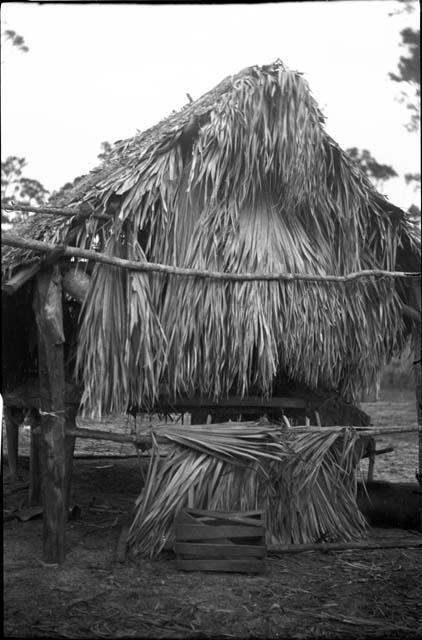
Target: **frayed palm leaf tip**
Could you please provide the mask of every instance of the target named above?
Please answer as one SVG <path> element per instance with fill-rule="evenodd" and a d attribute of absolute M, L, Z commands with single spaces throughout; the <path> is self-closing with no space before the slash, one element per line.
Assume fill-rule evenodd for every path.
<path fill-rule="evenodd" d="M 365 521 L 356 504 L 356 466 L 359 460 L 354 451 L 358 436 L 354 430 L 346 428 L 314 432 L 298 429 L 286 430 L 277 425 L 254 423 L 228 423 L 217 425 L 210 425 L 206 432 L 202 428 L 193 426 L 161 426 L 155 433 L 174 444 L 164 461 L 160 461 L 158 446 L 153 450 L 145 486 L 137 501 L 135 513 L 129 536 L 129 544 L 134 555 L 153 557 L 160 553 L 166 543 L 174 541 L 174 518 L 181 509 L 188 507 L 217 511 L 239 511 L 266 510 L 267 543 L 301 543 L 343 541 L 362 538 L 365 534 Z"/>

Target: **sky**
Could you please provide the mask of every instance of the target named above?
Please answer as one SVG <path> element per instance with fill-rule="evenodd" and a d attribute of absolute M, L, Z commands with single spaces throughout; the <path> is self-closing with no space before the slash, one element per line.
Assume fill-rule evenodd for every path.
<path fill-rule="evenodd" d="M 379 162 L 392 165 L 401 177 L 384 182 L 383 191 L 396 205 L 406 208 L 413 202 L 418 203 L 421 196 L 404 183 L 403 174 L 420 172 L 419 134 L 407 132 L 404 126 L 409 117 L 405 105 L 399 103 L 400 86 L 389 79 L 388 73 L 397 71 L 398 58 L 405 52 L 400 46 L 400 30 L 407 26 L 419 29 L 419 6 L 412 14 L 388 15 L 400 8 L 397 2 L 385 0 L 251 4 L 189 5 L 72 4 L 2 3 L 2 29 L 12 29 L 23 36 L 30 50 L 25 54 L 7 44 L 2 47 L 2 158 L 13 155 L 26 158 L 25 176 L 39 180 L 48 190 L 53 190 L 96 167 L 102 142 L 128 138 L 149 127 L 187 103 L 187 92 L 195 99 L 210 90 L 224 78 L 250 65 L 268 64 L 279 58 L 290 68 L 303 73 L 326 118 L 326 131 L 344 148 L 355 147 L 368 149 Z"/>

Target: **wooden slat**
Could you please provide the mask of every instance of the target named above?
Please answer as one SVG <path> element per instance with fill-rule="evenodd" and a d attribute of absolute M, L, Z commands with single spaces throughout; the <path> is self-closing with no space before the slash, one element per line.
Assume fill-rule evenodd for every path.
<path fill-rule="evenodd" d="M 264 527 L 254 527 L 230 525 L 215 526 L 201 525 L 202 524 L 194 525 L 176 524 L 176 540 L 178 541 L 225 538 L 248 538 L 261 537 L 264 535 L 265 531 Z"/>
<path fill-rule="evenodd" d="M 230 546 L 222 544 L 218 544 L 176 542 L 175 547 L 176 554 L 186 557 L 218 558 L 227 557 L 240 556 L 265 557 L 267 552 L 266 546 L 260 545 L 236 545 Z"/>
<path fill-rule="evenodd" d="M 256 519 L 252 516 L 246 516 L 245 514 L 238 512 L 229 512 L 207 511 L 196 509 L 188 509 L 186 512 L 194 516 L 199 516 L 200 520 L 204 522 L 209 521 L 216 520 L 224 522 L 229 522 L 235 524 L 243 524 L 249 526 L 263 526 L 263 511 L 256 512 Z"/>
<path fill-rule="evenodd" d="M 264 561 L 251 558 L 246 559 L 248 560 L 229 559 L 217 560 L 219 559 L 203 560 L 204 559 L 189 560 L 177 559 L 176 563 L 178 570 L 193 571 L 210 571 L 229 572 L 252 573 L 261 573 L 265 572 L 265 565 Z"/>

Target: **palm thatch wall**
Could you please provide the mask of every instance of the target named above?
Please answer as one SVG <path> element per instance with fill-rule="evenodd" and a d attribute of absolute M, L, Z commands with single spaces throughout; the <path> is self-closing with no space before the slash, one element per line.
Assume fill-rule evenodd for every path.
<path fill-rule="evenodd" d="M 155 436 L 165 436 L 172 445 L 165 460 L 161 463 L 158 447 L 153 447 L 145 487 L 138 499 L 129 537 L 129 543 L 134 553 L 153 556 L 160 552 L 166 544 L 174 540 L 174 518 L 179 511 L 187 506 L 212 511 L 266 511 L 267 543 L 302 543 L 358 539 L 364 535 L 365 521 L 356 504 L 356 466 L 360 458 L 355 449 L 360 437 L 353 428 L 315 429 L 311 432 L 307 427 L 284 428 L 261 421 L 213 425 L 205 432 L 203 427 L 164 425 L 155 430 Z"/>
<path fill-rule="evenodd" d="M 324 119 L 302 75 L 278 63 L 248 68 L 222 81 L 216 88 L 141 134 L 116 143 L 106 161 L 78 183 L 61 204 L 82 205 L 105 219 L 36 215 L 21 232 L 33 238 L 65 243 L 70 232 L 74 246 L 98 249 L 111 255 L 186 267 L 235 272 L 287 272 L 341 275 L 364 269 L 418 270 L 420 250 L 416 233 L 406 215 L 377 192 L 355 164 L 324 131 Z M 370 385 L 381 364 L 402 347 L 405 331 L 401 308 L 406 286 L 387 278 L 367 279 L 339 285 L 303 282 L 227 282 L 128 272 L 96 264 L 81 315 L 77 352 L 77 367 L 85 389 L 83 401 L 86 412 L 98 413 L 123 410 L 130 404 L 153 405 L 161 385 L 166 384 L 171 395 L 198 393 L 218 399 L 231 393 L 271 395 L 276 381 L 287 380 L 306 387 L 338 390 L 346 399 L 353 399 L 359 387 Z M 31 251 L 8 249 L 2 258 L 5 277 L 40 257 Z"/>

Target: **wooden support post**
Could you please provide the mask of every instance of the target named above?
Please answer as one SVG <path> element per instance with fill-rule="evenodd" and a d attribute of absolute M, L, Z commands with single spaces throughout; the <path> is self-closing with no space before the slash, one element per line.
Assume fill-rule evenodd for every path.
<path fill-rule="evenodd" d="M 41 419 L 40 432 L 40 461 L 42 476 L 43 536 L 43 555 L 45 563 L 62 563 L 65 558 L 65 523 L 66 517 L 64 484 L 65 480 L 64 409 L 64 359 L 63 348 L 64 340 L 63 327 L 61 279 L 58 267 L 54 266 L 50 271 L 37 274 L 34 302 L 34 310 L 38 331 L 38 361 L 39 371 Z"/>
<path fill-rule="evenodd" d="M 367 442 L 367 454 L 369 458 L 367 481 L 373 481 L 374 473 L 375 460 L 376 450 L 376 444 L 374 438 L 369 438 Z"/>
<path fill-rule="evenodd" d="M 420 427 L 422 424 L 422 374 L 421 351 L 421 278 L 417 278 L 412 284 L 412 291 L 413 305 L 419 313 L 419 321 L 414 318 L 413 325 L 414 359 L 415 390 L 416 400 L 417 422 Z M 418 446 L 418 469 L 416 472 L 416 478 L 419 484 L 420 499 L 419 502 L 419 528 L 422 532 L 422 431 L 419 431 Z"/>
<path fill-rule="evenodd" d="M 70 429 L 76 428 L 76 418 L 78 407 L 73 405 L 67 407 L 65 420 L 65 503 L 67 518 L 69 513 L 71 498 L 71 485 L 73 465 L 74 452 L 76 437 L 66 433 Z"/>
<path fill-rule="evenodd" d="M 11 409 L 4 405 L 4 417 L 6 429 L 7 441 L 7 447 L 8 465 L 11 478 L 14 482 L 17 478 L 18 445 L 19 439 L 19 424 L 13 417 Z"/>
<path fill-rule="evenodd" d="M 416 399 L 417 421 L 418 425 L 422 427 L 422 374 L 421 351 L 421 324 L 414 323 L 414 337 L 415 347 L 414 354 L 415 366 L 415 387 Z M 419 477 L 419 482 L 422 489 L 422 430 L 419 433 L 419 467 L 418 471 Z"/>
<path fill-rule="evenodd" d="M 40 425 L 35 421 L 31 421 L 31 433 L 30 456 L 30 472 L 28 496 L 28 506 L 37 506 L 41 504 L 41 476 L 40 453 L 40 430 L 36 427 Z"/>

